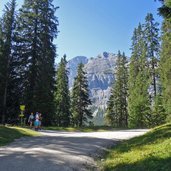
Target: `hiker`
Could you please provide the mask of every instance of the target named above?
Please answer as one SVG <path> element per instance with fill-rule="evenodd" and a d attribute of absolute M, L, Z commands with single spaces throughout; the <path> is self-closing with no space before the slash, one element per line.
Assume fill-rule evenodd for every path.
<path fill-rule="evenodd" d="M 42 119 L 42 115 L 43 114 L 39 113 L 39 128 L 41 131 Z"/>
<path fill-rule="evenodd" d="M 34 120 L 34 116 L 32 111 L 28 119 L 28 122 L 30 126 L 30 128 L 32 128 Z"/>
<path fill-rule="evenodd" d="M 36 112 L 34 124 L 36 132 L 37 131 L 39 127 L 39 114 L 40 113 Z"/>

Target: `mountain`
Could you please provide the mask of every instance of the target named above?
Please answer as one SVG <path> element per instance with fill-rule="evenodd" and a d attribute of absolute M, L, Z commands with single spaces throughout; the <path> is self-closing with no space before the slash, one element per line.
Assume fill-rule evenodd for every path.
<path fill-rule="evenodd" d="M 74 80 L 75 76 L 76 78 L 77 72 L 77 67 L 79 63 L 80 65 L 80 63 L 84 64 L 84 65 L 88 63 L 88 58 L 84 56 L 79 56 L 75 57 L 72 59 L 68 61 L 67 67 L 69 71 L 69 87 L 71 88 L 73 84 Z"/>
<path fill-rule="evenodd" d="M 77 67 L 79 63 L 83 63 L 85 66 L 85 70 L 87 74 L 87 75 L 92 103 L 91 109 L 92 109 L 94 117 L 93 121 L 95 125 L 103 125 L 104 123 L 104 115 L 107 104 L 110 94 L 110 90 L 115 78 L 114 77 L 114 72 L 116 65 L 116 61 L 117 57 L 115 54 L 111 53 L 103 52 L 103 53 L 94 58 L 88 58 L 84 56 L 78 56 L 68 61 L 69 75 L 69 87 L 72 88 L 73 82 L 75 77 L 77 73 Z"/>

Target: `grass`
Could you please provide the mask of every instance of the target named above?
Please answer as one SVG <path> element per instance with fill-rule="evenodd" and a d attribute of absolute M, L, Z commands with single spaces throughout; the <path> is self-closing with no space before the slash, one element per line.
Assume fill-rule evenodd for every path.
<path fill-rule="evenodd" d="M 6 145 L 7 144 L 13 141 L 18 138 L 25 136 L 36 136 L 40 135 L 39 133 L 29 129 L 18 127 L 10 127 L 0 126 L 0 146 Z"/>
<path fill-rule="evenodd" d="M 44 127 L 44 129 L 48 130 L 61 131 L 76 132 L 76 131 L 83 132 L 92 132 L 96 131 L 97 132 L 101 132 L 108 131 L 117 130 L 115 127 L 115 129 L 111 127 L 105 126 L 99 126 L 85 127 L 78 128 L 72 127 L 60 127 L 52 126 L 50 127 Z"/>
<path fill-rule="evenodd" d="M 104 160 L 101 164 L 102 170 L 105 171 L 159 171 L 170 171 L 171 169 L 171 122 L 170 124 L 166 124 L 155 128 L 150 131 L 144 135 L 142 136 L 127 140 L 120 144 L 112 148 L 106 155 Z"/>

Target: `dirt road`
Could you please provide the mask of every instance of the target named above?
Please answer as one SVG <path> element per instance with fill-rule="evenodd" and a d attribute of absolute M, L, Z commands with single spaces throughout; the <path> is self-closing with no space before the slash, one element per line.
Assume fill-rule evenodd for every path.
<path fill-rule="evenodd" d="M 0 171 L 79 171 L 94 170 L 98 170 L 98 169 L 94 161 L 95 156 L 96 157 L 104 150 L 108 147 L 117 143 L 119 140 L 128 139 L 132 137 L 144 134 L 148 130 L 142 130 L 130 130 L 106 132 L 94 132 L 90 133 L 74 132 L 65 132 L 45 131 L 41 131 L 42 136 L 38 137 L 26 137 L 19 139 L 12 143 L 4 147 L 0 147 Z"/>

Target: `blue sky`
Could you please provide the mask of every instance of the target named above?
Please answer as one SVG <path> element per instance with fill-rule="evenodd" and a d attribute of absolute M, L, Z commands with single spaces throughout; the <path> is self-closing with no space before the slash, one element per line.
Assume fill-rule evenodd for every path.
<path fill-rule="evenodd" d="M 151 12 L 156 20 L 161 23 L 162 18 L 157 15 L 157 9 L 160 5 L 160 3 L 153 0 L 54 0 L 54 5 L 61 7 L 57 10 L 56 14 L 59 20 L 59 31 L 58 38 L 54 41 L 57 46 L 58 57 L 57 62 L 65 53 L 68 59 L 72 58 L 76 56 L 81 56 L 94 57 L 101 53 L 105 51 L 110 52 L 116 53 L 120 50 L 125 52 L 127 56 L 130 56 L 131 37 L 134 29 L 140 21 L 142 24 L 147 13 Z M 3 0 L 0 5 L 0 16 L 4 4 L 9 0 Z M 20 4 L 24 1 L 20 0 Z"/>

